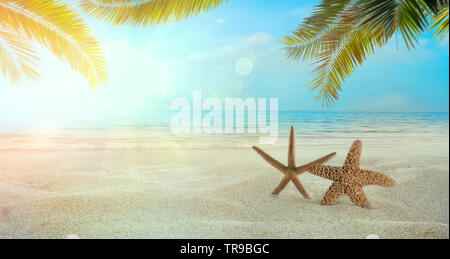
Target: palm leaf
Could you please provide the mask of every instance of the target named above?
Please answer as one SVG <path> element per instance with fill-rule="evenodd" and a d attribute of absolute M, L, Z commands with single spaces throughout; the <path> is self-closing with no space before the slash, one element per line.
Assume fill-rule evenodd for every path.
<path fill-rule="evenodd" d="M 39 60 L 34 54 L 32 47 L 32 43 L 25 37 L 27 36 L 8 29 L 0 27 L 0 70 L 5 77 L 10 79 L 14 84 L 18 84 L 24 78 L 31 80 L 36 80 L 39 76 L 35 69 L 35 67 L 39 61 Z"/>
<path fill-rule="evenodd" d="M 328 43 L 328 47 L 322 51 L 322 53 L 318 55 L 314 64 L 317 67 L 313 70 L 315 78 L 307 84 L 310 90 L 318 90 L 317 99 L 321 99 L 324 107 L 330 108 L 334 101 L 339 99 L 338 93 L 342 90 L 342 84 L 355 70 L 358 66 L 363 64 L 367 56 L 372 55 L 378 47 L 382 46 L 387 42 L 374 31 L 370 30 L 366 27 L 350 28 L 344 28 L 347 26 L 343 26 L 332 31 L 325 37 Z"/>
<path fill-rule="evenodd" d="M 445 9 L 441 11 L 438 15 L 432 17 L 431 20 L 432 24 L 430 27 L 431 30 L 435 30 L 434 37 L 438 37 L 439 35 L 439 39 L 442 40 L 448 35 L 449 25 L 449 9 L 447 6 Z"/>
<path fill-rule="evenodd" d="M 0 1 L 0 26 L 5 26 L 21 34 L 25 34 L 28 38 L 37 42 L 48 49 L 62 61 L 68 63 L 75 71 L 79 73 L 88 80 L 91 86 L 96 86 L 106 83 L 107 76 L 106 67 L 106 63 L 100 45 L 88 27 L 83 20 L 72 8 L 58 0 L 9 0 L 7 1 Z"/>
<path fill-rule="evenodd" d="M 422 6 L 434 15 L 438 15 L 443 10 L 449 6 L 449 0 L 422 0 Z"/>
<path fill-rule="evenodd" d="M 306 18 L 292 34 L 283 38 L 281 42 L 286 45 L 285 49 L 287 58 L 297 60 L 311 60 L 320 49 L 323 43 L 322 40 L 322 36 L 328 32 L 330 32 L 335 24 L 339 22 L 342 12 L 353 5 L 354 1 L 348 0 L 325 0 L 315 7 L 311 17 Z"/>
<path fill-rule="evenodd" d="M 209 11 L 220 6 L 220 5 L 229 0 L 81 0 L 80 6 L 83 11 L 96 18 L 115 25 L 120 25 L 127 24 L 133 26 L 152 26 L 171 22 L 175 22 L 203 12 Z"/>
<path fill-rule="evenodd" d="M 335 23 L 330 30 L 321 36 L 321 43 L 320 48 L 315 55 L 313 65 L 317 66 L 313 71 L 315 78 L 307 84 L 310 90 L 319 90 L 317 98 L 322 100 L 323 106 L 329 108 L 334 101 L 339 99 L 338 92 L 342 91 L 341 84 L 353 73 L 357 66 L 362 64 L 368 55 L 373 54 L 377 46 L 382 46 L 385 42 L 376 31 L 369 30 L 367 25 L 361 27 L 358 22 L 360 17 L 355 12 L 355 7 L 351 7 L 341 12 L 339 21 Z"/>
<path fill-rule="evenodd" d="M 361 26 L 368 25 L 369 29 L 378 31 L 387 41 L 393 36 L 395 32 L 400 31 L 403 37 L 403 39 L 408 49 L 414 48 L 419 36 L 421 36 L 428 25 L 426 10 L 423 5 L 423 0 L 366 0 L 361 3 L 357 11 L 361 15 L 360 22 Z"/>
<path fill-rule="evenodd" d="M 291 36 L 285 37 L 282 41 L 285 45 L 286 54 L 289 59 L 313 61 L 314 69 L 314 79 L 307 85 L 311 90 L 318 91 L 317 98 L 322 100 L 324 106 L 330 107 L 333 102 L 339 98 L 338 94 L 342 89 L 342 84 L 355 70 L 357 66 L 362 65 L 368 55 L 372 55 L 377 47 L 381 47 L 387 43 L 396 32 L 400 32 L 408 49 L 412 49 L 428 27 L 429 13 L 440 13 L 433 21 L 436 29 L 436 34 L 442 35 L 448 32 L 448 13 L 437 11 L 448 6 L 448 0 L 356 0 L 352 1 L 342 0 L 323 0 L 311 17 L 307 18 Z"/>

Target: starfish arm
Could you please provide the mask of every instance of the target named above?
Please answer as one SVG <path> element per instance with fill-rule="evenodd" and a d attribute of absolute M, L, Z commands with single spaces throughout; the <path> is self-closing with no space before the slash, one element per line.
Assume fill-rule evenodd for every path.
<path fill-rule="evenodd" d="M 302 183 L 297 176 L 293 175 L 291 179 L 298 190 L 303 196 L 306 199 L 311 199 L 311 196 Z"/>
<path fill-rule="evenodd" d="M 350 198 L 352 202 L 361 207 L 366 208 L 371 208 L 369 201 L 367 199 L 363 189 L 361 186 L 350 186 L 346 188 L 346 193 Z"/>
<path fill-rule="evenodd" d="M 335 203 L 339 197 L 346 193 L 345 192 L 346 186 L 343 184 L 338 182 L 334 182 L 329 188 L 325 194 L 321 202 L 321 204 L 326 205 L 331 205 L 335 204 Z"/>
<path fill-rule="evenodd" d="M 333 181 L 337 181 L 341 180 L 341 176 L 343 173 L 343 168 L 341 167 L 329 166 L 325 166 L 317 164 L 312 164 L 312 165 L 308 167 L 308 171 L 313 174 Z"/>
<path fill-rule="evenodd" d="M 362 142 L 359 140 L 355 140 L 352 145 L 349 151 L 346 159 L 344 163 L 344 168 L 356 170 L 358 170 L 360 166 L 360 158 L 362 150 Z"/>
<path fill-rule="evenodd" d="M 287 169 L 287 167 L 280 162 L 274 158 L 272 157 L 261 149 L 255 146 L 252 148 L 265 160 L 274 167 L 283 173 L 285 173 Z"/>
<path fill-rule="evenodd" d="M 386 187 L 394 187 L 396 184 L 395 180 L 387 176 L 380 173 L 368 170 L 361 170 L 360 172 L 360 176 L 358 180 L 359 183 L 364 186 L 367 185 L 376 185 Z"/>
<path fill-rule="evenodd" d="M 334 152 L 316 160 L 305 165 L 300 166 L 296 168 L 295 172 L 297 175 L 302 173 L 306 171 L 312 164 L 321 164 L 325 163 L 335 156 L 337 154 Z"/>
<path fill-rule="evenodd" d="M 296 146 L 295 135 L 295 130 L 293 126 L 291 126 L 290 131 L 289 143 L 288 152 L 288 167 L 293 168 L 295 167 L 295 163 L 296 149 L 295 144 Z"/>
<path fill-rule="evenodd" d="M 290 177 L 286 175 L 282 178 L 282 179 L 278 185 L 272 192 L 273 195 L 278 195 L 286 186 L 289 182 L 290 181 Z"/>

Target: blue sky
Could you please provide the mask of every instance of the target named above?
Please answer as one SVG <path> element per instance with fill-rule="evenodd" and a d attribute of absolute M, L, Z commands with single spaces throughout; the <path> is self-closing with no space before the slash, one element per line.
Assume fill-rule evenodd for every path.
<path fill-rule="evenodd" d="M 310 14 L 315 1 L 230 0 L 226 5 L 209 13 L 178 23 L 151 28 L 131 29 L 125 26 L 115 27 L 87 18 L 104 48 L 109 65 L 110 83 L 104 87 L 92 90 L 79 75 L 42 49 L 43 62 L 40 70 L 42 78 L 38 83 L 32 83 L 19 87 L 12 86 L 7 80 L 0 78 L 0 109 L 11 111 L 57 111 L 74 112 L 88 110 L 92 112 L 114 109 L 131 110 L 167 110 L 171 100 L 177 97 L 191 97 L 194 89 L 201 90 L 204 96 L 223 97 L 279 97 L 279 110 L 322 111 L 321 102 L 315 100 L 315 95 L 305 88 L 305 84 L 312 79 L 311 68 L 308 64 L 286 60 L 279 39 L 293 30 L 302 19 Z M 343 87 L 340 100 L 332 107 L 332 111 L 402 111 L 448 112 L 449 106 L 449 55 L 448 38 L 441 42 L 427 35 L 413 52 L 408 52 L 401 43 L 397 46 L 395 40 L 367 60 L 364 66 L 359 68 Z M 251 73 L 243 75 L 236 72 L 236 63 L 240 60 L 252 61 Z"/>

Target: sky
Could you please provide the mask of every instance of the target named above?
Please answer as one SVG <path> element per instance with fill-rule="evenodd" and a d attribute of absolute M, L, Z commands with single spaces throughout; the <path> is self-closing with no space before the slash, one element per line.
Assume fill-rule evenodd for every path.
<path fill-rule="evenodd" d="M 127 26 L 116 27 L 85 17 L 102 44 L 108 62 L 109 82 L 106 86 L 92 89 L 84 79 L 45 50 L 40 49 L 40 55 L 43 60 L 39 69 L 41 80 L 14 87 L 6 78 L 0 77 L 0 111 L 21 114 L 33 111 L 47 112 L 62 111 L 67 113 L 85 111 L 94 113 L 109 110 L 168 110 L 171 101 L 178 97 L 192 98 L 193 90 L 201 90 L 204 97 L 279 98 L 279 110 L 322 111 L 322 103 L 315 100 L 315 93 L 306 89 L 305 85 L 313 78 L 310 64 L 287 60 L 279 40 L 296 28 L 302 19 L 310 14 L 316 1 L 231 0 L 220 8 L 182 22 L 150 28 L 131 28 Z M 448 37 L 440 43 L 428 33 L 413 52 L 408 52 L 402 43 L 394 40 L 367 60 L 344 85 L 339 101 L 331 107 L 331 111 L 431 112 L 449 112 L 449 54 Z"/>

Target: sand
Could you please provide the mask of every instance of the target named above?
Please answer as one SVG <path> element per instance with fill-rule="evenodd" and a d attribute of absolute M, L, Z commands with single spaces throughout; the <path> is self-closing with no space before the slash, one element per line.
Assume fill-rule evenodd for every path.
<path fill-rule="evenodd" d="M 252 141 L 241 143 L 240 147 L 222 146 L 215 148 L 203 146 L 176 145 L 156 148 L 120 150 L 109 149 L 89 150 L 0 150 L 0 238 L 64 238 L 75 235 L 82 238 L 363 238 L 373 234 L 383 238 L 449 238 L 449 164 L 447 139 L 440 143 L 404 143 L 394 145 L 389 140 L 382 146 L 368 143 L 364 146 L 361 167 L 381 172 L 395 179 L 398 185 L 393 188 L 370 186 L 364 188 L 373 208 L 369 210 L 360 208 L 352 204 L 348 197 L 343 197 L 333 206 L 321 206 L 320 201 L 331 182 L 310 174 L 301 174 L 301 178 L 313 197 L 312 201 L 303 199 L 291 182 L 279 196 L 271 196 L 271 191 L 278 184 L 281 174 L 266 163 L 251 149 Z M 325 146 L 324 141 L 303 143 L 298 139 L 297 164 L 305 162 L 334 151 L 339 153 L 329 164 L 341 166 L 352 140 Z M 260 146 L 281 161 L 286 162 L 287 146 Z M 287 139 L 279 139 L 280 144 L 287 143 Z"/>

